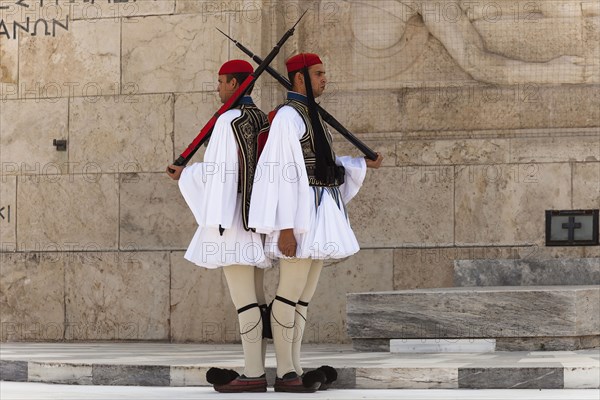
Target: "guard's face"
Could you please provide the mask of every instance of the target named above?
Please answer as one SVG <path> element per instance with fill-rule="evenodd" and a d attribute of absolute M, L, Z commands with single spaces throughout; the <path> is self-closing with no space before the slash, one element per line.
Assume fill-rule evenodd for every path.
<path fill-rule="evenodd" d="M 232 78 L 228 83 L 226 75 L 219 75 L 218 80 L 217 92 L 218 92 L 221 102 L 224 103 L 231 97 L 239 86 L 236 79 Z"/>
<path fill-rule="evenodd" d="M 327 82 L 326 73 L 325 68 L 323 64 L 317 64 L 312 66 L 308 68 L 309 75 L 311 79 L 311 83 L 313 90 L 313 94 L 315 98 L 321 96 L 325 90 Z"/>

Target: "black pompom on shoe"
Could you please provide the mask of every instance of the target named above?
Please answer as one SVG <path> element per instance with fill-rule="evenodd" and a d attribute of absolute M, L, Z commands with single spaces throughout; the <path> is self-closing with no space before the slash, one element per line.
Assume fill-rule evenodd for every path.
<path fill-rule="evenodd" d="M 304 374 L 303 373 L 302 380 L 303 386 L 307 387 L 313 387 L 318 381 L 321 385 L 324 384 L 327 380 L 327 378 L 324 372 L 318 369 L 316 370 L 310 371 Z"/>
<path fill-rule="evenodd" d="M 240 375 L 236 371 L 229 369 L 225 369 L 213 367 L 207 371 L 206 375 L 206 379 L 208 383 L 215 385 L 224 385 L 236 379 Z"/>
<path fill-rule="evenodd" d="M 337 380 L 338 376 L 337 372 L 334 367 L 329 366 L 325 365 L 316 369 L 316 371 L 320 371 L 323 372 L 326 378 L 326 381 L 322 383 L 319 389 L 320 390 L 327 390 L 332 383 Z"/>

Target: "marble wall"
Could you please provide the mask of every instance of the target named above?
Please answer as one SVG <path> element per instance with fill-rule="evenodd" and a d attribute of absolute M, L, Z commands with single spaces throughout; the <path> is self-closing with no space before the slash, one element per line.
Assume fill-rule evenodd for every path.
<path fill-rule="evenodd" d="M 362 247 L 360 254 L 326 267 L 312 305 L 306 341 L 322 343 L 346 342 L 345 293 L 453 286 L 454 259 L 600 257 L 599 247 L 545 248 L 544 210 L 600 208 L 600 4 L 594 0 L 493 1 L 353 0 L 131 0 L 115 4 L 112 0 L 32 1 L 0 0 L 0 340 L 147 340 L 229 342 L 239 340 L 235 315 L 221 271 L 199 270 L 182 258 L 196 227 L 175 183 L 163 173 L 166 165 L 180 154 L 218 107 L 215 72 L 224 60 L 246 57 L 214 28 L 222 29 L 263 57 L 305 9 L 309 11 L 272 66 L 283 72 L 285 58 L 299 51 L 319 52 L 326 65 L 329 85 L 321 104 L 368 145 L 386 156 L 381 171 L 369 171 L 364 187 L 349 206 L 352 224 Z M 283 90 L 265 73 L 253 93 L 259 106 L 268 111 L 281 101 Z M 337 134 L 334 145 L 339 154 L 361 155 Z M 269 297 L 274 297 L 277 269 L 267 272 L 265 285 Z M 67 151 L 57 151 L 53 139 L 67 140 Z"/>

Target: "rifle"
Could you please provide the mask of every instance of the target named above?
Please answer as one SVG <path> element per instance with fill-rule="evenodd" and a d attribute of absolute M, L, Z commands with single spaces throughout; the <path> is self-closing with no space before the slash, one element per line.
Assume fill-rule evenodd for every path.
<path fill-rule="evenodd" d="M 241 99 L 262 73 L 269 65 L 279 52 L 281 47 L 294 33 L 296 27 L 308 10 L 307 9 L 300 17 L 293 27 L 288 30 L 279 41 L 264 60 L 261 61 L 255 71 L 245 79 L 239 87 L 227 101 L 211 118 L 205 125 L 193 141 L 179 157 L 174 161 L 173 165 L 178 166 L 185 166 L 201 145 L 208 140 L 213 130 L 217 120 L 222 114 L 230 110 Z M 176 172 L 169 168 L 170 173 Z"/>
<path fill-rule="evenodd" d="M 318 104 L 317 103 L 317 108 L 323 120 L 326 122 L 341 134 L 371 160 L 377 160 L 377 154 L 364 143 L 349 131 L 338 121 L 334 117 Z M 258 64 L 262 64 L 263 60 L 242 44 L 237 41 L 226 34 L 218 28 L 215 28 L 229 39 L 241 50 L 251 58 Z M 285 77 L 268 65 L 265 70 L 282 85 L 288 90 L 292 90 L 292 83 Z"/>

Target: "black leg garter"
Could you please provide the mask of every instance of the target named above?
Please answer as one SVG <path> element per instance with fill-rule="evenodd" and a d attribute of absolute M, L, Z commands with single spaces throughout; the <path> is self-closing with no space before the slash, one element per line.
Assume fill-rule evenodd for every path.
<path fill-rule="evenodd" d="M 264 304 L 259 306 L 261 314 L 261 318 L 263 323 L 263 328 L 262 335 L 263 339 L 273 339 L 272 333 L 271 322 L 270 324 L 271 319 L 270 316 L 272 303 L 268 305 Z"/>

